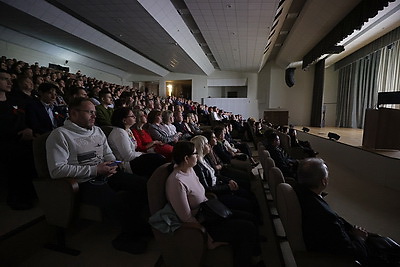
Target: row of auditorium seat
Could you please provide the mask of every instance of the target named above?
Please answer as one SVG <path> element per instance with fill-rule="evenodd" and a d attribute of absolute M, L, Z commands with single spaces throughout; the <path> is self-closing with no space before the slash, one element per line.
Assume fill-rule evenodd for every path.
<path fill-rule="evenodd" d="M 268 206 L 275 230 L 276 240 L 278 240 L 285 266 L 357 266 L 351 259 L 343 257 L 338 257 L 330 254 L 315 252 L 311 252 L 307 251 L 302 234 L 302 217 L 300 204 L 293 187 L 295 180 L 290 177 L 284 177 L 281 171 L 275 165 L 274 160 L 270 158 L 269 153 L 260 141 L 257 145 L 257 149 L 262 168 L 258 170 L 264 185 L 266 198 L 268 202 Z"/>

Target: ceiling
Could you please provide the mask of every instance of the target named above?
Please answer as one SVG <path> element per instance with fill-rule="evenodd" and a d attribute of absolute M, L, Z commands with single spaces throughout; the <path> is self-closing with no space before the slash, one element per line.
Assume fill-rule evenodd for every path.
<path fill-rule="evenodd" d="M 361 1 L 338 0 L 332 1 L 310 0 L 121 0 L 2 0 L 0 4 L 2 15 L 0 21 L 0 38 L 34 49 L 35 40 L 56 47 L 62 51 L 69 51 L 80 56 L 124 72 L 142 75 L 155 75 L 164 76 L 171 72 L 204 75 L 209 75 L 215 70 L 257 73 L 267 61 L 274 60 L 280 67 L 285 68 L 291 63 L 298 62 L 337 24 Z M 390 4 L 391 13 L 384 9 L 386 13 L 375 27 L 369 27 L 368 34 L 358 33 L 358 37 L 350 41 L 345 51 L 328 59 L 329 65 L 334 63 L 353 51 L 372 41 L 400 25 L 399 0 Z M 65 60 L 74 60 L 65 56 Z M 21 38 L 14 38 L 20 34 Z M 359 44 L 356 39 L 362 40 Z"/>

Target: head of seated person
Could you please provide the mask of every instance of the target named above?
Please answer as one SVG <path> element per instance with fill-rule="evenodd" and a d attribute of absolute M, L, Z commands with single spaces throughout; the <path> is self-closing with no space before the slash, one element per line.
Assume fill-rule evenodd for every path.
<path fill-rule="evenodd" d="M 328 168 L 324 161 L 319 158 L 308 158 L 300 161 L 297 172 L 298 183 L 312 191 L 318 195 L 320 195 L 326 188 L 328 184 L 328 179 L 329 175 Z"/>
<path fill-rule="evenodd" d="M 133 112 L 129 107 L 122 107 L 114 110 L 114 111 L 111 118 L 111 122 L 112 126 L 113 126 L 124 129 L 130 129 L 136 122 L 136 117 Z"/>
<path fill-rule="evenodd" d="M 69 116 L 70 121 L 81 127 L 86 129 L 91 130 L 94 125 L 96 117 L 96 110 L 94 105 L 90 100 L 89 98 L 79 97 L 77 97 L 72 99 L 72 100 L 69 104 L 69 112 L 70 118 Z"/>
<path fill-rule="evenodd" d="M 269 134 L 265 137 L 267 137 L 266 142 L 267 140 L 267 144 L 270 148 L 271 147 L 275 148 L 280 146 L 280 139 L 278 135 L 274 132 L 269 132 Z"/>

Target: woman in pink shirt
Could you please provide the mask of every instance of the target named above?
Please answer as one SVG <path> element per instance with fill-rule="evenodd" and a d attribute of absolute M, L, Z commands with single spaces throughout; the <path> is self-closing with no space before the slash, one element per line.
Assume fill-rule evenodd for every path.
<path fill-rule="evenodd" d="M 201 203 L 207 200 L 204 188 L 200 182 L 193 169 L 197 162 L 197 155 L 194 144 L 188 141 L 180 141 L 175 144 L 173 151 L 173 159 L 176 164 L 173 171 L 168 178 L 166 184 L 166 195 L 168 200 L 182 222 L 198 222 L 196 217 Z M 258 242 L 257 228 L 251 220 L 242 219 L 234 212 L 233 217 L 216 222 L 200 222 L 207 230 L 209 237 L 208 243 L 210 250 L 227 242 L 232 245 L 234 256 L 234 266 L 240 267 L 261 266 L 265 266 L 259 260 L 259 256 L 261 252 Z"/>

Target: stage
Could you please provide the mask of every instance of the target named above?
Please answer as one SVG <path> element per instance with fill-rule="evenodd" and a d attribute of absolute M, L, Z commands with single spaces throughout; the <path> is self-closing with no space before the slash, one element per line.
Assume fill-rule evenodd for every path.
<path fill-rule="evenodd" d="M 329 127 L 325 127 L 321 128 L 317 127 L 312 127 L 304 126 L 311 130 L 307 133 L 309 134 L 317 136 L 328 139 L 328 133 L 330 132 L 338 134 L 341 138 L 335 142 L 341 143 L 355 147 L 364 150 L 384 156 L 393 158 L 400 159 L 400 150 L 380 149 L 367 149 L 362 147 L 363 133 L 363 129 L 351 128 Z M 295 127 L 298 132 L 302 132 L 302 127 Z"/>

